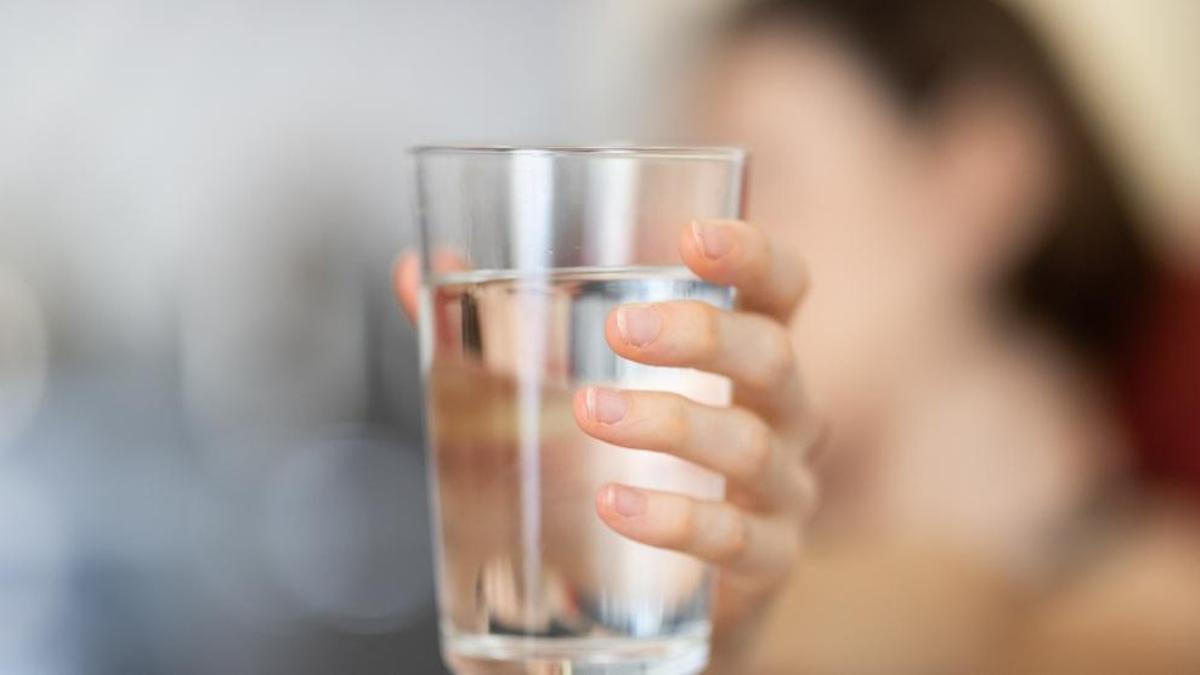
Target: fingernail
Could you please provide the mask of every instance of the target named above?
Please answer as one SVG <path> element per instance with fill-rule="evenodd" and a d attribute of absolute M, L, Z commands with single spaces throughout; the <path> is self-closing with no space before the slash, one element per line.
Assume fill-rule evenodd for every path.
<path fill-rule="evenodd" d="M 617 392 L 597 387 L 588 387 L 585 397 L 588 417 L 593 420 L 606 424 L 610 424 L 620 421 L 626 415 L 627 403 L 624 396 Z"/>
<path fill-rule="evenodd" d="M 662 324 L 662 319 L 658 311 L 650 305 L 644 304 L 631 304 L 619 307 L 616 319 L 618 330 L 625 342 L 634 346 L 642 346 L 654 340 L 659 334 Z"/>
<path fill-rule="evenodd" d="M 647 504 L 647 497 L 640 491 L 618 485 L 610 485 L 607 489 L 607 500 L 609 508 L 625 518 L 637 517 L 645 513 Z"/>
<path fill-rule="evenodd" d="M 706 257 L 715 259 L 725 255 L 732 249 L 734 242 L 732 235 L 726 223 L 716 222 L 702 223 L 695 220 L 692 224 L 693 235 L 699 247 Z"/>

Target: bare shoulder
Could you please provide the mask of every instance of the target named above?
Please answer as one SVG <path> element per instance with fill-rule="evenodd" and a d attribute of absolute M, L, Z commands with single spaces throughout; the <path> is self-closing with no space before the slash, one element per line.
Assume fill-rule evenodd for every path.
<path fill-rule="evenodd" d="M 1016 643 L 1013 672 L 1079 672 L 1200 673 L 1200 650 L 1195 649 L 1195 636 L 1200 633 L 1200 518 L 1194 505 L 1167 496 L 1149 500 L 1128 514 L 1120 526 L 1112 528 L 1109 539 L 1059 592 L 1047 597 Z"/>

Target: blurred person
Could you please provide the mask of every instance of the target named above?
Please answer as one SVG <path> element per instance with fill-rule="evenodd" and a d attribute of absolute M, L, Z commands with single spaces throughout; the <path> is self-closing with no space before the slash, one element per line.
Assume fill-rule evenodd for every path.
<path fill-rule="evenodd" d="M 1128 501 L 1133 439 L 1119 416 L 1118 377 L 1153 284 L 1153 270 L 1139 237 L 1143 229 L 1111 165 L 1037 37 L 1008 8 L 989 0 L 765 0 L 746 4 L 733 18 L 697 103 L 700 132 L 711 138 L 746 142 L 754 153 L 748 217 L 805 259 L 814 284 L 791 327 L 800 370 L 836 432 L 821 473 L 823 501 L 806 556 L 759 645 L 760 669 L 782 672 L 889 672 L 996 669 L 1072 673 L 1114 666 L 1173 672 L 1200 668 L 1200 653 L 1183 637 L 1200 629 L 1200 541 L 1192 514 L 1170 501 Z"/>
<path fill-rule="evenodd" d="M 1117 413 L 1114 379 L 1153 278 L 1136 219 L 1109 163 L 1034 34 L 1011 12 L 989 0 L 763 0 L 744 4 L 731 20 L 692 107 L 699 136 L 747 144 L 754 153 L 747 222 L 696 224 L 681 232 L 681 257 L 701 278 L 738 286 L 743 312 L 695 317 L 673 302 L 655 306 L 654 334 L 630 344 L 616 312 L 605 335 L 618 354 L 647 363 L 697 367 L 731 374 L 739 390 L 737 413 L 614 391 L 619 421 L 605 422 L 591 388 L 576 398 L 575 417 L 584 432 L 619 445 L 668 451 L 718 468 L 735 485 L 727 505 L 701 504 L 662 494 L 625 494 L 619 485 L 602 488 L 596 499 L 600 519 L 626 537 L 708 558 L 721 568 L 713 671 L 725 673 L 862 672 L 1075 672 L 1105 669 L 1176 672 L 1200 669 L 1200 657 L 1188 637 L 1200 629 L 1200 548 L 1189 512 L 1154 501 L 1128 507 L 1130 437 Z M 805 467 L 823 446 L 820 469 L 823 503 L 801 558 L 798 538 L 816 491 Z M 397 294 L 413 316 L 418 272 L 411 256 L 396 268 Z M 769 439 L 765 471 L 745 473 L 751 428 Z M 790 350 L 763 340 L 786 327 Z M 816 443 L 822 417 L 833 423 L 828 440 Z M 700 439 L 695 429 L 745 429 Z M 801 276 L 813 281 L 796 311 Z"/>

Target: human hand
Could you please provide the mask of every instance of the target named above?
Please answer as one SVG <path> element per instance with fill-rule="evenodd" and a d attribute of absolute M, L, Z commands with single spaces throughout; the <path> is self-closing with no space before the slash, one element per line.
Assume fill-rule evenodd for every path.
<path fill-rule="evenodd" d="M 815 507 L 817 488 L 808 463 L 820 438 L 820 426 L 810 411 L 796 366 L 787 325 L 801 297 L 806 281 L 803 266 L 782 247 L 773 246 L 762 229 L 741 221 L 706 221 L 683 227 L 679 243 L 682 260 L 700 279 L 737 288 L 738 310 L 722 311 L 699 301 L 676 301 L 620 306 L 608 316 L 605 328 L 607 342 L 620 357 L 648 365 L 693 368 L 729 377 L 735 386 L 733 407 L 709 407 L 673 393 L 619 390 L 588 385 L 576 393 L 573 407 L 577 425 L 588 435 L 614 445 L 667 453 L 715 471 L 727 477 L 727 500 L 717 502 L 618 484 L 604 485 L 595 497 L 599 517 L 617 533 L 648 545 L 675 550 L 712 563 L 720 569 L 716 607 L 715 668 L 735 668 L 768 601 L 788 577 L 800 552 L 804 524 Z M 419 272 L 415 255 L 403 258 L 395 270 L 395 290 L 409 316 L 415 316 Z"/>

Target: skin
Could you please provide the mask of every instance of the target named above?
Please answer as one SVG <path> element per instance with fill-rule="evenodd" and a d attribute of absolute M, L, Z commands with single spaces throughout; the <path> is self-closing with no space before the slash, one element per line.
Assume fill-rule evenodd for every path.
<path fill-rule="evenodd" d="M 630 539 L 696 556 L 720 566 L 712 672 L 793 672 L 798 664 L 818 672 L 879 672 L 900 664 L 918 671 L 961 668 L 987 649 L 994 622 L 1027 592 L 1018 579 L 1031 556 L 1040 565 L 1040 538 L 1083 498 L 1092 468 L 1081 460 L 1092 436 L 1107 428 L 1086 405 L 1064 361 L 1032 331 L 999 318 L 986 300 L 998 277 L 1037 232 L 1027 224 L 1049 206 L 1043 189 L 1053 174 L 1052 151 L 1028 106 L 1005 89 L 985 85 L 948 98 L 928 124 L 919 127 L 903 117 L 868 73 L 836 43 L 816 33 L 803 42 L 791 34 L 751 40 L 723 54 L 694 116 L 706 140 L 735 140 L 750 144 L 749 222 L 681 223 L 679 256 L 701 279 L 737 287 L 740 307 L 732 313 L 689 302 L 621 307 L 607 318 L 604 337 L 618 355 L 647 364 L 692 367 L 730 376 L 736 386 L 734 408 L 705 407 L 670 394 L 608 391 L 588 386 L 571 402 L 578 428 L 601 441 L 673 454 L 723 473 L 730 487 L 727 502 L 706 502 L 619 485 L 605 485 L 596 493 L 596 513 L 607 526 Z M 396 266 L 396 293 L 410 316 L 416 316 L 417 259 L 408 255 Z M 802 536 L 815 503 L 814 454 L 826 444 L 832 452 L 822 466 L 823 512 L 808 537 Z M 921 588 L 938 586 L 938 593 L 905 594 L 907 586 L 879 582 L 899 575 Z M 877 649 L 862 650 L 855 635 L 878 635 Z M 818 419 L 831 421 L 836 434 L 826 436 Z"/>
<path fill-rule="evenodd" d="M 1192 672 L 1200 668 L 1200 650 L 1184 637 L 1200 629 L 1200 574 L 1195 573 L 1200 530 L 1182 507 L 1153 501 L 1122 507 L 1120 523 L 1088 516 L 1088 505 L 1123 468 L 1124 442 L 1101 390 L 1055 339 L 996 305 L 995 292 L 1016 260 L 1035 244 L 1059 194 L 1056 139 L 1033 97 L 1017 83 L 981 74 L 948 86 L 920 119 L 906 115 L 852 52 L 827 34 L 766 31 L 735 43 L 716 60 L 693 111 L 705 140 L 738 140 L 752 149 L 749 217 L 770 231 L 776 245 L 802 253 L 814 282 L 803 311 L 789 325 L 796 357 L 812 397 L 837 431 L 819 471 L 823 500 L 803 556 L 756 630 L 744 632 L 746 661 L 727 672 L 781 673 L 1008 672 Z"/>
<path fill-rule="evenodd" d="M 595 512 L 608 527 L 631 540 L 687 554 L 716 565 L 719 570 L 715 620 L 719 637 L 714 649 L 715 669 L 741 661 L 745 633 L 757 626 L 769 602 L 786 581 L 800 554 L 803 526 L 813 512 L 818 494 L 810 463 L 822 437 L 820 423 L 811 410 L 800 379 L 787 326 L 804 293 L 808 281 L 803 264 L 790 248 L 775 245 L 761 228 L 741 221 L 706 221 L 683 225 L 679 238 L 679 255 L 699 278 L 738 289 L 739 309 L 724 312 L 702 302 L 686 301 L 623 305 L 609 314 L 605 327 L 606 342 L 619 356 L 648 365 L 688 367 L 729 377 L 734 386 L 734 406 L 710 407 L 671 393 L 615 390 L 587 385 L 573 396 L 575 423 L 588 435 L 617 446 L 657 451 L 680 457 L 724 475 L 728 483 L 727 501 L 710 501 L 612 483 L 602 486 L 595 496 Z M 420 275 L 416 254 L 403 255 L 394 270 L 395 293 L 409 317 L 416 318 Z"/>
<path fill-rule="evenodd" d="M 730 376 L 737 389 L 733 408 L 711 408 L 668 394 L 583 388 L 571 401 L 575 422 L 586 434 L 609 443 L 669 453 L 718 471 L 729 481 L 728 501 L 709 502 L 607 484 L 596 493 L 595 513 L 621 536 L 711 561 L 721 569 L 712 673 L 868 672 L 1092 672 L 1128 658 L 1145 672 L 1193 672 L 1200 664 L 1189 636 L 1200 626 L 1194 521 L 1146 513 L 1136 517 L 1161 524 L 1150 537 L 1130 528 L 1098 531 L 1111 552 L 1079 563 L 1070 532 L 1098 530 L 1080 518 L 1085 506 L 1119 465 L 1121 438 L 1100 391 L 1054 339 L 996 307 L 994 293 L 1014 261 L 1033 245 L 1058 193 L 1055 138 L 1028 92 L 1008 81 L 982 77 L 948 88 L 920 121 L 904 116 L 872 74 L 833 37 L 793 32 L 752 36 L 722 52 L 690 114 L 705 142 L 737 141 L 753 151 L 748 222 L 714 222 L 680 227 L 681 259 L 702 279 L 738 287 L 739 311 L 723 312 L 689 302 L 619 307 L 604 326 L 607 343 L 624 358 L 655 365 L 688 366 Z M 409 315 L 415 317 L 419 267 L 410 255 L 396 266 L 396 293 Z M 817 520 L 806 528 L 816 500 L 817 453 L 823 505 Z M 1147 600 L 1146 578 L 1164 579 L 1152 589 L 1173 601 Z M 837 434 L 821 433 L 827 419 Z M 1060 584 L 1064 570 L 1077 582 Z"/>
<path fill-rule="evenodd" d="M 749 217 L 769 229 L 777 244 L 804 256 L 814 281 L 803 312 L 788 324 L 797 359 L 816 405 L 827 414 L 836 432 L 829 461 L 822 467 L 825 501 L 816 526 L 822 531 L 862 538 L 882 536 L 933 542 L 992 560 L 1000 572 L 1023 576 L 1026 565 L 1043 565 L 1043 533 L 1067 519 L 1100 480 L 1117 440 L 1103 402 L 1085 374 L 1052 338 L 1002 309 L 994 299 L 1014 261 L 1038 241 L 1040 224 L 1054 206 L 1057 165 L 1053 135 L 1030 94 L 1004 78 L 983 76 L 948 86 L 919 118 L 904 112 L 870 69 L 835 38 L 815 31 L 757 34 L 729 47 L 709 73 L 697 111 L 699 134 L 708 139 L 741 139 L 752 148 Z"/>

